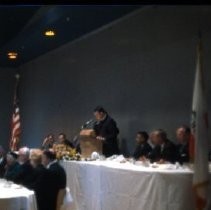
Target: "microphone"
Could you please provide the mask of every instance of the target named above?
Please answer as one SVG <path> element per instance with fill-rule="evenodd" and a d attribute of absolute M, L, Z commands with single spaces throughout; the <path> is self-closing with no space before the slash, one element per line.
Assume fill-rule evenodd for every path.
<path fill-rule="evenodd" d="M 93 123 L 93 119 L 91 119 L 84 124 L 87 125 L 91 123 L 92 121 Z"/>
<path fill-rule="evenodd" d="M 81 128 L 82 128 L 82 129 L 87 127 L 87 126 L 95 120 L 91 119 L 89 120 L 83 124 Z"/>

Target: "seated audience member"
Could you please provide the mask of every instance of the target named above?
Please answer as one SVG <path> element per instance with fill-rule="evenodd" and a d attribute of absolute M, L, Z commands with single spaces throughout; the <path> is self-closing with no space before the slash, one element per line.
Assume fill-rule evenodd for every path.
<path fill-rule="evenodd" d="M 6 159 L 5 152 L 2 146 L 0 144 L 0 178 L 4 178 L 3 177 L 5 173 Z"/>
<path fill-rule="evenodd" d="M 49 185 L 48 183 L 48 179 L 47 170 L 42 164 L 42 151 L 38 149 L 32 149 L 30 152 L 30 163 L 32 166 L 34 170 L 33 174 L 33 178 L 32 182 L 28 185 L 29 189 L 31 189 L 35 191 L 35 193 L 37 201 L 38 209 L 41 210 L 48 210 L 48 207 L 47 196 L 50 192 L 51 193 L 47 187 L 45 187 Z"/>
<path fill-rule="evenodd" d="M 20 170 L 20 166 L 17 160 L 18 156 L 15 152 L 8 152 L 6 156 L 6 168 L 5 166 L 6 170 L 4 176 L 4 178 L 10 181 L 16 182 L 18 174 L 19 174 Z"/>
<path fill-rule="evenodd" d="M 66 175 L 65 171 L 62 166 L 60 166 L 56 159 L 56 156 L 54 152 L 50 151 L 44 151 L 42 155 L 42 164 L 47 168 L 48 174 L 48 185 L 46 185 L 46 188 L 48 188 L 49 192 L 52 192 L 47 195 L 48 205 L 48 209 L 45 210 L 54 210 L 59 209 L 59 207 L 61 204 L 61 198 L 64 196 L 66 187 Z"/>
<path fill-rule="evenodd" d="M 162 163 L 169 162 L 173 163 L 176 161 L 177 155 L 176 151 L 176 147 L 174 144 L 174 143 L 167 139 L 167 135 L 165 131 L 161 129 L 156 129 L 158 130 L 153 131 L 153 140 L 152 140 L 155 145 L 149 156 L 150 161 L 153 162 Z"/>
<path fill-rule="evenodd" d="M 155 143 L 153 142 L 154 136 L 154 132 L 152 132 L 149 134 L 149 138 L 148 143 L 150 145 L 152 149 L 155 147 Z"/>
<path fill-rule="evenodd" d="M 48 136 L 47 134 L 47 138 L 46 136 L 44 140 L 43 139 L 42 148 L 43 150 L 47 150 L 53 147 L 53 145 L 55 142 L 53 134 L 49 134 Z"/>
<path fill-rule="evenodd" d="M 190 136 L 191 132 L 189 127 L 185 125 L 184 125 L 180 127 L 176 130 L 176 138 L 178 142 L 177 146 L 177 150 L 178 158 L 177 158 L 179 163 L 189 162 L 189 144 Z"/>
<path fill-rule="evenodd" d="M 30 152 L 29 148 L 25 147 L 23 147 L 19 149 L 18 154 L 18 161 L 20 165 L 20 170 L 18 176 L 16 178 L 16 183 L 23 185 L 26 187 L 28 187 L 32 181 L 33 177 L 32 175 L 33 173 L 33 169 L 30 163 L 29 157 L 30 153 Z"/>
<path fill-rule="evenodd" d="M 63 144 L 72 148 L 74 148 L 73 142 L 72 144 L 68 139 L 67 139 L 65 134 L 64 133 L 60 133 L 58 137 L 58 141 L 55 143 L 59 144 Z"/>
<path fill-rule="evenodd" d="M 148 136 L 147 132 L 143 131 L 139 131 L 136 136 L 136 147 L 133 155 L 134 159 L 138 160 L 139 159 L 144 159 L 148 156 L 152 149 L 150 145 L 147 143 L 148 137 Z"/>

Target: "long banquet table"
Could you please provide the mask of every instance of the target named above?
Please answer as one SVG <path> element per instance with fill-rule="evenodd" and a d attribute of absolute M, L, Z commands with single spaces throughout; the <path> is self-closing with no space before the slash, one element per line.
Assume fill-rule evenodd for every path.
<path fill-rule="evenodd" d="M 7 181 L 3 179 L 0 179 L 0 210 L 37 210 L 37 205 L 35 195 L 33 191 L 29 190 L 26 188 Z"/>
<path fill-rule="evenodd" d="M 111 161 L 63 161 L 62 164 L 66 171 L 67 175 L 67 184 L 73 197 L 74 203 L 74 210 L 193 210 L 192 178 L 193 172 L 188 168 L 177 167 L 174 165 L 162 165 L 158 168 L 141 166 L 130 163 L 122 163 Z"/>

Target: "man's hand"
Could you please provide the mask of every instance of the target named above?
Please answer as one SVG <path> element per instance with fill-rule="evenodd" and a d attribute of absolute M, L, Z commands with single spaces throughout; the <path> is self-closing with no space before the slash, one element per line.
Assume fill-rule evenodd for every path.
<path fill-rule="evenodd" d="M 144 161 L 142 162 L 149 160 L 144 156 L 140 156 L 142 157 L 138 157 L 140 158 L 137 160 L 142 161 Z"/>
<path fill-rule="evenodd" d="M 163 159 L 161 159 L 156 163 L 161 164 L 165 164 L 167 162 Z"/>

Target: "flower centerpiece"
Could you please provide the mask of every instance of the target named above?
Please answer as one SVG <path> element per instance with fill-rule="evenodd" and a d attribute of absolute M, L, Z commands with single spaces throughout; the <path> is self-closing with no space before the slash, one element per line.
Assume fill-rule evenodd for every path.
<path fill-rule="evenodd" d="M 56 158 L 59 160 L 79 160 L 80 158 L 80 156 L 77 152 L 76 154 L 76 149 L 73 148 L 64 144 L 54 144 L 53 146 L 53 150 L 56 154 Z"/>

